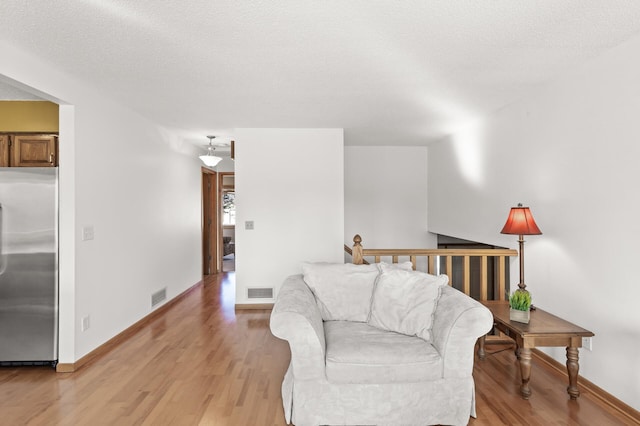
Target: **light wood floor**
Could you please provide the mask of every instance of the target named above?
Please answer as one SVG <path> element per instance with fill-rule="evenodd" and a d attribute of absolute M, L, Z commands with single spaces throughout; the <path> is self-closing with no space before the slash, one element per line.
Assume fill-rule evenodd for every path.
<path fill-rule="evenodd" d="M 269 311 L 234 311 L 234 274 L 221 274 L 209 278 L 204 285 L 195 288 L 163 316 L 155 319 L 122 344 L 74 373 L 55 373 L 51 368 L 0 368 L 0 425 L 285 425 L 279 387 L 290 357 L 288 345 L 272 336 L 268 328 Z M 630 424 L 628 420 L 609 409 L 584 390 L 578 401 L 570 401 L 566 392 L 566 379 L 534 359 L 532 369 L 532 398 L 526 402 L 517 395 L 519 375 L 515 358 L 510 349 L 487 356 L 485 361 L 476 360 L 474 375 L 476 380 L 478 419 L 471 419 L 470 425 L 605 425 Z M 500 349 L 491 345 L 490 352 Z"/>

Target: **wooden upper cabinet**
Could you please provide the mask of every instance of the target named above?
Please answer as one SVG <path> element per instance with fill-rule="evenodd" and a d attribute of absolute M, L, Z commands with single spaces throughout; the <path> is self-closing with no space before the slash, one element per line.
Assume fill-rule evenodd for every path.
<path fill-rule="evenodd" d="M 9 165 L 9 139 L 8 135 L 0 135 L 0 167 L 8 167 Z"/>
<path fill-rule="evenodd" d="M 12 153 L 11 160 L 11 166 L 16 167 L 53 167 L 57 166 L 57 136 L 51 135 L 13 135 L 12 140 L 11 149 Z"/>

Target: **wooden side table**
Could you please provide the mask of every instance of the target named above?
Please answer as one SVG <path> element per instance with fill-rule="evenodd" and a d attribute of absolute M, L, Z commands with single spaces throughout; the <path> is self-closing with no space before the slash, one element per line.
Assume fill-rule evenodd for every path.
<path fill-rule="evenodd" d="M 515 340 L 517 347 L 516 353 L 520 365 L 522 381 L 520 391 L 523 398 L 528 399 L 532 393 L 529 384 L 531 369 L 531 349 L 539 346 L 554 347 L 565 346 L 567 359 L 566 363 L 569 379 L 569 385 L 567 389 L 571 399 L 577 399 L 580 394 L 577 385 L 579 366 L 578 348 L 582 347 L 582 338 L 595 336 L 592 332 L 575 325 L 538 308 L 531 312 L 529 325 L 509 320 L 509 306 L 507 301 L 482 301 L 481 303 L 489 309 L 493 315 L 495 327 L 509 337 Z M 478 355 L 481 360 L 485 358 L 485 335 L 480 340 Z"/>

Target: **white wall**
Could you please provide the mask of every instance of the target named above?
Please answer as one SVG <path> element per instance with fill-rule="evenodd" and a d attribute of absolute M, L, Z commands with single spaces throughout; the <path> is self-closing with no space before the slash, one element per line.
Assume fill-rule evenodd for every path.
<path fill-rule="evenodd" d="M 212 169 L 218 172 L 233 172 L 235 167 L 235 161 L 229 157 L 224 156 L 226 157 L 222 157 L 222 159 L 216 166 L 216 167 Z"/>
<path fill-rule="evenodd" d="M 517 248 L 517 236 L 499 235 L 510 208 L 520 202 L 530 206 L 543 235 L 526 237 L 525 279 L 536 305 L 594 332 L 593 351 L 580 350 L 580 374 L 636 409 L 640 409 L 640 371 L 636 367 L 640 345 L 640 290 L 637 273 L 640 199 L 638 195 L 640 146 L 640 81 L 637 77 L 640 73 L 640 41 L 638 37 L 540 89 L 535 96 L 510 106 L 483 122 L 478 123 L 429 149 L 429 230 L 468 239 Z M 561 362 L 565 361 L 564 347 L 546 350 Z M 519 271 L 516 262 L 512 270 L 515 276 Z"/>
<path fill-rule="evenodd" d="M 435 236 L 427 232 L 427 147 L 386 147 L 346 146 L 345 151 L 345 230 L 344 243 L 352 247 L 354 234 L 360 234 L 363 239 L 363 246 L 370 248 L 436 248 Z"/>
<path fill-rule="evenodd" d="M 60 157 L 60 363 L 72 363 L 151 312 L 151 294 L 166 285 L 169 300 L 201 280 L 201 249 L 200 164 L 196 156 L 177 153 L 172 134 L 108 99 L 108 95 L 71 78 L 63 72 L 17 48 L 0 42 L 0 75 L 61 104 Z M 95 240 L 81 241 L 82 227 L 90 225 L 95 227 Z M 90 330 L 80 332 L 80 319 L 90 315 Z"/>
<path fill-rule="evenodd" d="M 306 261 L 342 262 L 344 226 L 344 168 L 343 129 L 238 129 L 236 133 L 235 154 L 236 224 L 236 303 L 270 303 L 273 299 L 247 299 L 247 287 L 274 287 L 276 295 L 281 284 L 288 275 L 301 273 L 301 262 Z M 245 230 L 245 221 L 254 221 L 255 230 Z"/>

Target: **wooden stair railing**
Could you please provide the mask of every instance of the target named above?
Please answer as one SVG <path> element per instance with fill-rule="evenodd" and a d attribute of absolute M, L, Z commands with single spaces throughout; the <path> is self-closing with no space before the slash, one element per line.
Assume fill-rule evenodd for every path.
<path fill-rule="evenodd" d="M 426 257 L 427 263 L 427 272 L 431 274 L 437 274 L 436 262 L 440 257 L 445 259 L 444 273 L 449 277 L 449 284 L 460 289 L 466 294 L 471 296 L 471 285 L 472 281 L 471 270 L 471 258 L 480 258 L 479 300 L 488 300 L 489 278 L 488 270 L 489 258 L 495 259 L 497 266 L 495 281 L 490 284 L 495 287 L 492 300 L 506 300 L 507 294 L 506 284 L 507 280 L 507 258 L 518 255 L 517 250 L 507 249 L 366 249 L 362 247 L 360 234 L 353 237 L 354 244 L 350 252 L 353 258 L 352 263 L 357 264 L 368 263 L 364 257 L 373 257 L 375 262 L 379 263 L 383 257 L 390 257 L 392 263 L 398 263 L 401 258 L 407 258 L 412 264 L 413 269 L 416 270 L 418 257 Z M 455 257 L 462 258 L 462 283 L 454 282 L 453 265 Z M 345 250 L 349 249 L 345 244 Z"/>

